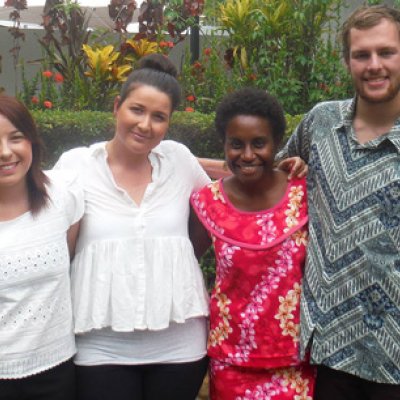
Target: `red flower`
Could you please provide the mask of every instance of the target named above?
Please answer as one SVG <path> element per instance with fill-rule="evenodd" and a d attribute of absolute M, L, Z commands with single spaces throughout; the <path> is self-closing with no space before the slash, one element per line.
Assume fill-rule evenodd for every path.
<path fill-rule="evenodd" d="M 47 78 L 51 78 L 53 75 L 53 73 L 51 71 L 47 70 L 43 72 L 42 75 Z"/>
<path fill-rule="evenodd" d="M 185 110 L 187 112 L 194 112 L 195 110 L 191 107 L 186 107 Z"/>
<path fill-rule="evenodd" d="M 59 73 L 55 73 L 54 77 L 54 81 L 58 83 L 62 83 L 64 80 L 64 79 L 63 75 Z"/>
<path fill-rule="evenodd" d="M 320 83 L 319 86 L 319 88 L 325 92 L 329 92 L 330 88 L 329 90 L 329 86 L 324 83 Z"/>
<path fill-rule="evenodd" d="M 206 56 L 210 56 L 212 51 L 211 48 L 206 48 L 203 50 L 203 54 Z"/>
<path fill-rule="evenodd" d="M 50 109 L 54 106 L 53 105 L 51 101 L 46 100 L 46 101 L 43 102 L 44 107 Z"/>
<path fill-rule="evenodd" d="M 201 69 L 202 68 L 202 64 L 198 61 L 195 61 L 193 64 L 193 68 L 197 69 Z"/>
<path fill-rule="evenodd" d="M 172 41 L 168 41 L 167 44 L 167 45 L 169 48 L 173 48 L 174 47 L 174 43 Z"/>
<path fill-rule="evenodd" d="M 31 99 L 31 102 L 34 104 L 38 104 L 39 102 L 39 100 L 37 96 L 33 96 Z"/>
<path fill-rule="evenodd" d="M 186 98 L 187 101 L 192 102 L 196 101 L 196 97 L 193 95 L 188 95 Z"/>

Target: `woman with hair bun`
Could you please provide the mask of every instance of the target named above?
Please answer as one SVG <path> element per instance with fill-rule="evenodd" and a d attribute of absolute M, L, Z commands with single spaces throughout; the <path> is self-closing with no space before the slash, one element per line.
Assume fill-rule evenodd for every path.
<path fill-rule="evenodd" d="M 0 400 L 75 400 L 75 372 L 72 358 L 76 351 L 74 338 L 69 276 L 70 262 L 78 229 L 79 220 L 83 213 L 84 197 L 76 175 L 61 171 L 45 171 L 41 170 L 42 154 L 42 144 L 33 119 L 26 107 L 12 96 L 0 95 Z"/>
<path fill-rule="evenodd" d="M 210 181 L 196 159 L 184 145 L 171 141 L 163 141 L 168 129 L 172 113 L 179 106 L 181 89 L 176 79 L 176 69 L 167 58 L 158 53 L 142 58 L 139 68 L 131 73 L 114 103 L 116 126 L 114 137 L 108 142 L 97 143 L 87 148 L 77 148 L 63 154 L 57 164 L 57 168 L 71 168 L 79 170 L 84 186 L 86 211 L 82 221 L 75 258 L 72 267 L 72 292 L 78 353 L 76 357 L 78 394 L 78 400 L 142 400 L 195 400 L 207 368 L 206 348 L 208 299 L 201 272 L 188 236 L 189 200 L 192 191 L 199 189 Z"/>

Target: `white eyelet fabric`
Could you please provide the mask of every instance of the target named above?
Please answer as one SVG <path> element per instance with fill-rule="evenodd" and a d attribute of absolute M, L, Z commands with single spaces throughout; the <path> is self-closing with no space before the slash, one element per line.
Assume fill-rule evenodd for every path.
<path fill-rule="evenodd" d="M 51 200 L 49 205 L 34 217 L 28 212 L 12 220 L 0 222 L 0 379 L 21 378 L 47 370 L 72 357 L 75 352 L 75 348 L 72 323 L 72 314 L 69 271 L 70 264 L 66 238 L 66 233 L 70 226 L 79 220 L 83 213 L 83 193 L 75 175 L 58 171 L 49 171 L 50 184 L 48 190 Z"/>

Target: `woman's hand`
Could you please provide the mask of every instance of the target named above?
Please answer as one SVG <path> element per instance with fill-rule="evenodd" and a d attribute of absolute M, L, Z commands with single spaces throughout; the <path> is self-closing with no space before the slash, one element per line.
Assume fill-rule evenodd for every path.
<path fill-rule="evenodd" d="M 290 157 L 278 163 L 278 168 L 289 173 L 288 176 L 288 180 L 290 180 L 294 178 L 302 178 L 306 176 L 308 172 L 308 165 L 299 157 Z"/>

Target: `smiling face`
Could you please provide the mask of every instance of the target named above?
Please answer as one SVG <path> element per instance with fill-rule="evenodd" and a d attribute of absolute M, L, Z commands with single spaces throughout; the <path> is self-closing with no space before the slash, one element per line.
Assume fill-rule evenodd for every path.
<path fill-rule="evenodd" d="M 367 103 L 382 103 L 394 101 L 400 101 L 400 37 L 397 25 L 393 22 L 383 18 L 376 26 L 366 29 L 359 29 L 351 28 L 350 33 L 349 42 L 350 46 L 349 57 L 347 64 L 350 73 L 359 99 Z"/>
<path fill-rule="evenodd" d="M 113 141 L 118 143 L 131 154 L 147 155 L 153 148 L 157 146 L 166 135 L 169 125 L 172 108 L 171 101 L 168 95 L 151 86 L 145 85 L 141 85 L 131 91 L 124 101 L 120 105 L 117 97 L 114 106 L 114 113 L 116 120 L 116 132 Z"/>
<path fill-rule="evenodd" d="M 23 133 L 19 131 L 8 119 L 1 115 L 0 116 L 0 190 L 10 188 L 20 187 L 26 189 L 27 175 L 32 163 L 32 147 L 31 143 Z"/>
<path fill-rule="evenodd" d="M 267 119 L 258 116 L 248 115 L 237 115 L 229 121 L 226 130 L 224 148 L 226 161 L 232 172 L 239 181 L 243 183 L 255 183 L 262 180 L 270 175 L 273 169 L 276 147 L 272 131 L 271 125 Z"/>

